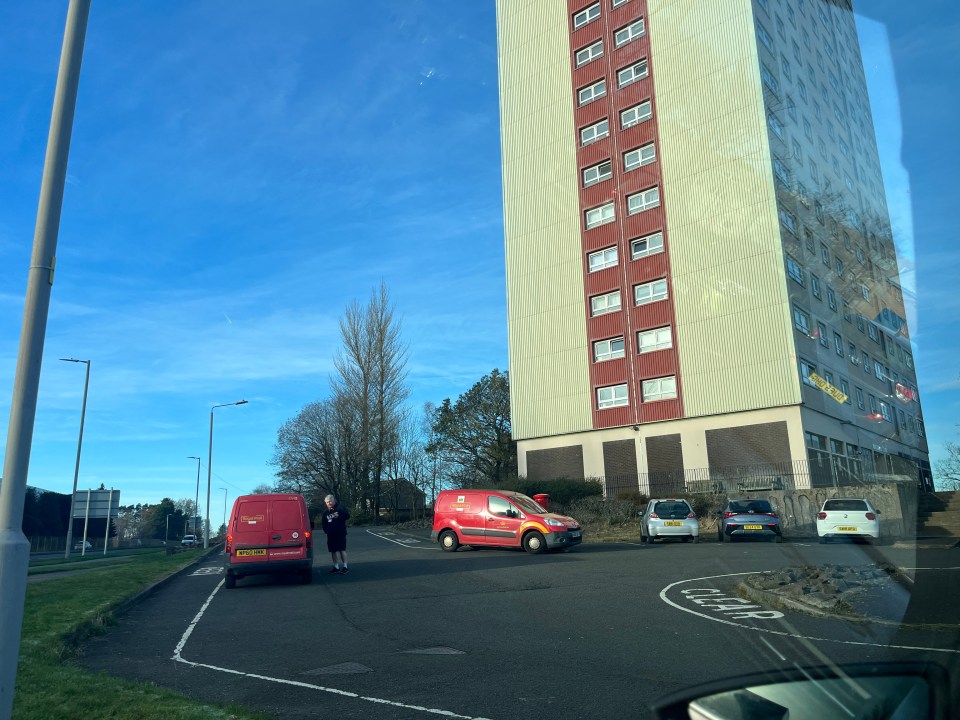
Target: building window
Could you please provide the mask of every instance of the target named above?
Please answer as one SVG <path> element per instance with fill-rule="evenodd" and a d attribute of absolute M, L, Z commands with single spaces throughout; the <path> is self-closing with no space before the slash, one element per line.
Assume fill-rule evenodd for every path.
<path fill-rule="evenodd" d="M 631 242 L 631 252 L 633 261 L 652 254 L 663 252 L 664 246 L 662 231 L 636 239 Z"/>
<path fill-rule="evenodd" d="M 888 422 L 892 422 L 891 412 L 889 407 L 886 402 L 880 400 L 879 406 L 880 412 L 884 419 Z"/>
<path fill-rule="evenodd" d="M 768 126 L 780 139 L 784 139 L 782 124 L 773 112 L 767 114 L 767 120 Z"/>
<path fill-rule="evenodd" d="M 627 197 L 628 214 L 633 215 L 659 206 L 660 200 L 659 189 L 657 185 L 653 187 Z"/>
<path fill-rule="evenodd" d="M 575 30 L 600 17 L 600 6 L 598 2 L 577 13 L 573 17 L 573 26 Z"/>
<path fill-rule="evenodd" d="M 843 317 L 846 322 L 852 322 L 852 315 L 849 303 L 843 298 Z"/>
<path fill-rule="evenodd" d="M 811 274 L 811 288 L 813 296 L 818 300 L 822 300 L 822 288 L 820 280 L 818 276 L 812 273 Z"/>
<path fill-rule="evenodd" d="M 865 324 L 863 316 L 858 313 L 856 316 L 856 325 L 859 331 L 862 333 L 865 331 Z"/>
<path fill-rule="evenodd" d="M 874 363 L 874 372 L 875 376 L 878 380 L 882 380 L 885 378 L 884 369 L 881 363 L 875 360 Z"/>
<path fill-rule="evenodd" d="M 603 138 L 609 136 L 609 121 L 605 117 L 603 120 L 587 127 L 583 128 L 580 132 L 581 145 L 587 145 Z"/>
<path fill-rule="evenodd" d="M 608 160 L 599 164 L 584 169 L 582 173 L 584 187 L 588 187 L 610 178 L 612 175 L 612 162 Z"/>
<path fill-rule="evenodd" d="M 844 346 L 841 334 L 835 332 L 833 334 L 835 351 L 838 356 L 844 357 Z"/>
<path fill-rule="evenodd" d="M 829 346 L 829 341 L 826 327 L 824 323 L 817 321 L 817 334 L 820 345 L 826 348 L 830 347 Z"/>
<path fill-rule="evenodd" d="M 616 246 L 588 254 L 588 262 L 589 272 L 594 272 L 603 269 L 616 266 L 618 262 L 618 254 Z"/>
<path fill-rule="evenodd" d="M 594 361 L 599 362 L 624 357 L 625 353 L 625 345 L 623 337 L 604 340 L 593 342 Z"/>
<path fill-rule="evenodd" d="M 644 402 L 675 398 L 677 397 L 675 375 L 669 377 L 657 378 L 643 381 L 642 386 L 642 393 Z"/>
<path fill-rule="evenodd" d="M 916 429 L 918 437 L 925 437 L 925 430 L 923 421 L 919 417 L 916 422 Z"/>
<path fill-rule="evenodd" d="M 796 227 L 796 221 L 794 215 L 782 207 L 779 207 L 778 213 L 781 224 L 792 234 L 796 236 L 797 232 Z"/>
<path fill-rule="evenodd" d="M 871 374 L 870 359 L 868 354 L 864 351 L 861 351 L 862 368 L 865 374 L 869 375 Z"/>
<path fill-rule="evenodd" d="M 597 388 L 596 392 L 597 396 L 597 405 L 598 409 L 627 405 L 628 401 L 627 387 L 625 383 L 613 386 Z"/>
<path fill-rule="evenodd" d="M 864 397 L 863 390 L 859 387 L 855 387 L 855 395 L 858 408 L 862 410 L 865 409 Z"/>
<path fill-rule="evenodd" d="M 628 152 L 624 154 L 624 167 L 626 171 L 655 162 L 656 158 L 655 146 L 653 142 L 649 144 Z"/>
<path fill-rule="evenodd" d="M 785 187 L 789 188 L 790 182 L 789 172 L 786 166 L 779 158 L 773 157 L 773 167 L 775 176 L 781 183 Z"/>
<path fill-rule="evenodd" d="M 838 278 L 844 278 L 844 264 L 842 260 L 838 258 L 835 258 L 835 268 Z"/>
<path fill-rule="evenodd" d="M 876 414 L 878 410 L 876 398 L 872 395 L 868 394 L 868 402 L 871 413 Z"/>
<path fill-rule="evenodd" d="M 610 202 L 599 207 L 588 210 L 585 214 L 586 228 L 588 229 L 614 221 L 615 219 L 614 203 Z"/>
<path fill-rule="evenodd" d="M 582 106 L 602 97 L 606 94 L 606 83 L 603 79 L 579 90 L 578 93 L 578 104 Z"/>
<path fill-rule="evenodd" d="M 879 344 L 880 340 L 878 331 L 876 326 L 871 322 L 867 324 L 869 337 L 875 342 Z"/>
<path fill-rule="evenodd" d="M 861 294 L 864 300 L 870 301 L 870 292 L 866 285 L 861 284 Z"/>
<path fill-rule="evenodd" d="M 804 275 L 802 267 L 796 260 L 789 256 L 786 256 L 786 263 L 788 275 L 795 281 L 802 286 L 804 285 Z"/>
<path fill-rule="evenodd" d="M 809 315 L 798 307 L 794 305 L 793 308 L 793 315 L 795 327 L 796 329 L 805 335 L 809 335 L 810 331 L 810 322 Z"/>
<path fill-rule="evenodd" d="M 618 86 L 621 88 L 648 76 L 648 60 L 644 58 L 634 64 L 620 70 L 617 72 Z"/>
<path fill-rule="evenodd" d="M 772 52 L 773 52 L 773 42 L 772 38 L 762 25 L 758 21 L 756 24 L 756 29 L 757 37 L 766 48 Z"/>
<path fill-rule="evenodd" d="M 591 316 L 597 316 L 621 310 L 621 294 L 619 289 L 608 293 L 592 297 L 590 301 L 591 303 Z"/>
<path fill-rule="evenodd" d="M 630 42 L 643 35 L 645 31 L 645 26 L 644 19 L 640 18 L 629 25 L 617 31 L 614 36 L 615 42 L 615 47 L 618 48 Z"/>
<path fill-rule="evenodd" d="M 761 64 L 761 75 L 763 83 L 767 86 L 770 91 L 777 95 L 779 91 L 779 86 L 777 80 L 771 72 L 765 65 Z"/>
<path fill-rule="evenodd" d="M 672 335 L 670 326 L 668 326 L 646 331 L 637 332 L 638 353 L 642 354 L 672 347 Z"/>
<path fill-rule="evenodd" d="M 660 279 L 658 280 L 638 285 L 634 287 L 634 294 L 635 304 L 638 306 L 664 300 L 668 298 L 667 279 Z"/>
<path fill-rule="evenodd" d="M 624 4 L 630 0 L 612 0 L 611 8 L 616 8 Z"/>
<path fill-rule="evenodd" d="M 799 361 L 800 373 L 802 382 L 812 387 L 817 387 L 810 378 L 811 375 L 817 373 L 816 365 L 800 357 Z"/>
<path fill-rule="evenodd" d="M 823 264 L 829 268 L 830 264 L 830 256 L 829 247 L 825 243 L 821 243 L 820 247 L 821 257 Z"/>
<path fill-rule="evenodd" d="M 845 404 L 851 404 L 849 382 L 841 377 L 840 382 L 840 390 L 846 397 Z"/>
<path fill-rule="evenodd" d="M 590 45 L 576 52 L 575 58 L 576 66 L 580 67 L 602 56 L 603 52 L 603 44 L 602 40 L 598 40 Z"/>
<path fill-rule="evenodd" d="M 827 291 L 828 305 L 831 310 L 836 311 L 837 309 L 837 302 L 836 295 L 833 289 L 828 287 Z"/>
<path fill-rule="evenodd" d="M 648 100 L 620 112 L 621 126 L 624 129 L 634 126 L 652 117 L 651 102 Z"/>

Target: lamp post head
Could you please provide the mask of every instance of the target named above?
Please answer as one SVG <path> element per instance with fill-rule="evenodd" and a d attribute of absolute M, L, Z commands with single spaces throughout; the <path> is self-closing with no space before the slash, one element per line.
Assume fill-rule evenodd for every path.
<path fill-rule="evenodd" d="M 245 399 L 243 399 L 232 404 L 237 405 L 247 404 L 249 402 Z"/>
<path fill-rule="evenodd" d="M 72 358 L 60 358 L 61 361 L 65 361 L 77 363 L 84 363 L 88 364 L 91 362 L 88 360 L 84 360 Z"/>

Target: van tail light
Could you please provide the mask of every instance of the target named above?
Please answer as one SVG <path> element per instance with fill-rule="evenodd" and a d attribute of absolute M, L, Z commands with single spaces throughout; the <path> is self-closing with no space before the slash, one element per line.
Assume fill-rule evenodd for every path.
<path fill-rule="evenodd" d="M 305 541 L 305 546 L 309 548 L 310 547 L 312 546 L 312 534 L 309 530 L 304 533 Z"/>
<path fill-rule="evenodd" d="M 825 520 L 827 517 L 827 513 L 822 511 L 818 513 L 817 518 L 821 520 Z"/>
<path fill-rule="evenodd" d="M 651 512 L 649 516 L 652 519 L 659 519 L 659 515 L 657 513 L 653 512 Z"/>
<path fill-rule="evenodd" d="M 866 519 L 870 520 L 874 520 L 877 518 L 876 517 L 875 513 L 871 512 L 867 512 L 866 515 Z"/>
<path fill-rule="evenodd" d="M 225 548 L 225 553 L 230 554 L 232 551 L 233 536 L 227 533 L 226 539 Z"/>
<path fill-rule="evenodd" d="M 687 515 L 688 520 L 689 519 L 695 519 L 696 517 L 695 513 L 691 512 Z"/>

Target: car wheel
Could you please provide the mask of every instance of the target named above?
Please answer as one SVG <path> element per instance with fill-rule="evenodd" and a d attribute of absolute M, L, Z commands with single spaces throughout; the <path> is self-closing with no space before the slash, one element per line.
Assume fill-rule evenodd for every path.
<path fill-rule="evenodd" d="M 225 586 L 227 589 L 231 589 L 235 588 L 236 584 L 236 576 L 231 574 L 227 574 L 225 578 Z"/>
<path fill-rule="evenodd" d="M 728 541 L 728 539 L 722 529 L 718 531 L 718 542 L 723 543 Z"/>
<path fill-rule="evenodd" d="M 824 536 L 820 536 L 819 539 L 819 543 L 822 544 L 827 544 L 827 538 Z"/>
<path fill-rule="evenodd" d="M 642 544 L 647 543 L 648 539 L 643 533 L 642 530 L 640 536 L 640 541 Z"/>
<path fill-rule="evenodd" d="M 782 535 L 778 534 L 774 536 L 774 542 L 779 544 L 783 542 L 783 538 Z"/>
<path fill-rule="evenodd" d="M 692 541 L 694 544 L 698 544 L 699 542 L 699 535 L 692 537 Z"/>
<path fill-rule="evenodd" d="M 546 548 L 546 542 L 544 536 L 539 532 L 533 531 L 524 536 L 522 543 L 524 550 L 531 554 L 538 554 L 543 552 Z"/>
<path fill-rule="evenodd" d="M 689 537 L 691 536 L 683 536 L 682 538 L 682 542 L 685 543 L 689 542 L 691 538 Z"/>
<path fill-rule="evenodd" d="M 440 535 L 439 541 L 443 550 L 450 552 L 455 552 L 459 546 L 459 541 L 456 535 L 453 531 L 447 530 Z"/>

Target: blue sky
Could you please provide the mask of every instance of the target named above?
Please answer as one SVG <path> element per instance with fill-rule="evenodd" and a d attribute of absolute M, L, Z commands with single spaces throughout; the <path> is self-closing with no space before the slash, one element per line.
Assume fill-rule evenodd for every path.
<path fill-rule="evenodd" d="M 212 515 L 229 499 L 273 478 L 269 463 L 278 426 L 307 403 L 326 396 L 333 357 L 340 345 L 337 321 L 350 300 L 365 300 L 382 278 L 390 287 L 409 346 L 411 405 L 455 397 L 494 367 L 507 368 L 495 24 L 492 1 L 372 0 L 361 7 L 337 2 L 163 1 L 128 3 L 94 1 L 88 29 L 65 195 L 29 479 L 31 485 L 64 492 L 72 485 L 84 366 L 57 361 L 63 356 L 93 360 L 79 487 L 118 487 L 124 504 L 194 496 L 197 464 L 186 456 L 202 455 L 205 485 L 210 406 L 247 398 L 249 405 L 216 410 Z M 900 20 L 888 29 L 874 20 L 861 23 L 889 198 L 916 281 L 919 322 L 913 330 L 925 416 L 933 449 L 956 437 L 960 392 L 954 319 L 960 311 L 952 280 L 960 260 L 947 219 L 956 183 L 928 124 L 956 125 L 956 97 L 930 85 L 956 81 L 930 64 L 951 65 L 957 49 L 956 10 L 949 18 Z M 0 433 L 5 440 L 44 153 L 67 3 L 5 3 L 0 9 Z M 933 31 L 944 47 L 922 42 Z"/>

